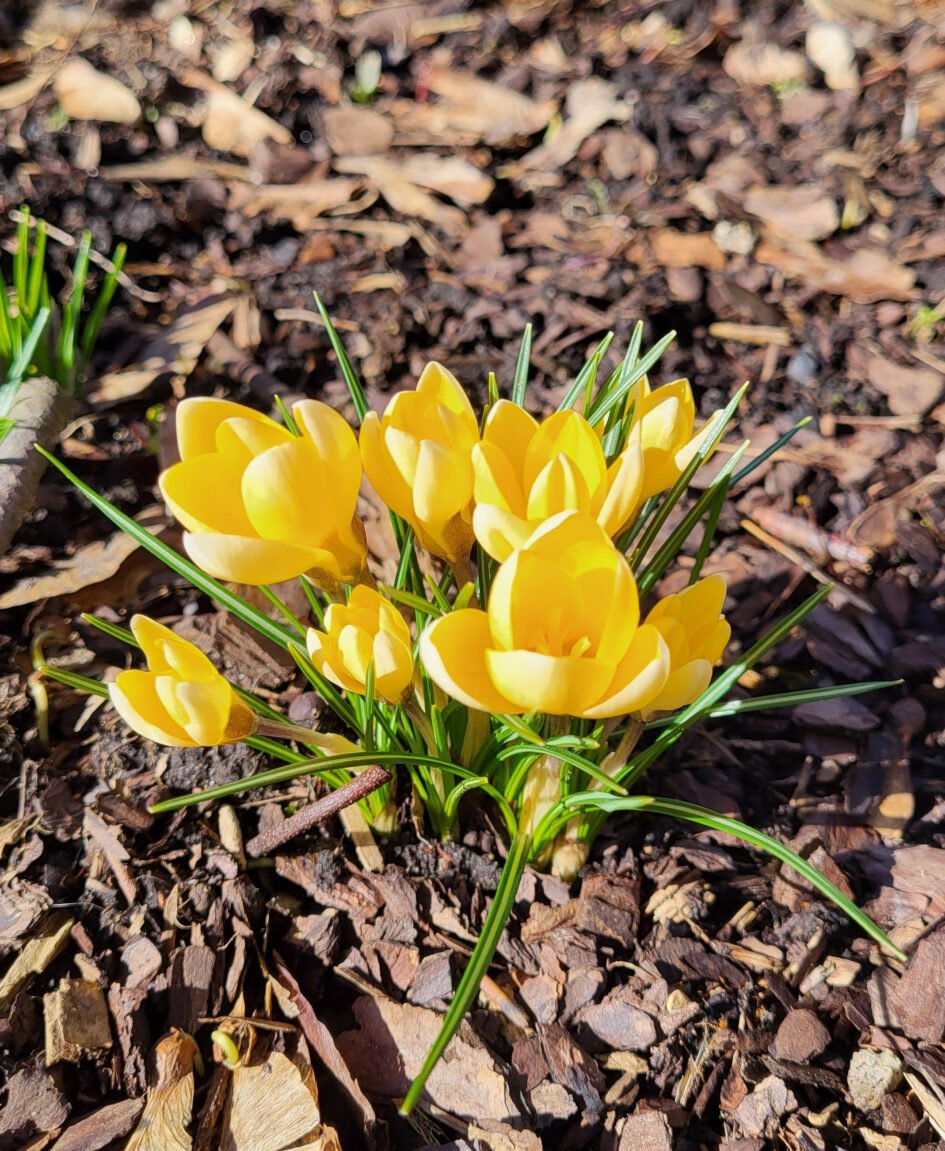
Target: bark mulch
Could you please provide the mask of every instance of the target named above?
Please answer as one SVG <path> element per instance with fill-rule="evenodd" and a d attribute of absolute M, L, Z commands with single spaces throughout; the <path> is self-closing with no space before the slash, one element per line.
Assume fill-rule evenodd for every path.
<path fill-rule="evenodd" d="M 376 405 L 438 358 L 481 396 L 489 370 L 508 388 L 523 325 L 535 324 L 531 406 L 547 409 L 607 330 L 621 348 L 640 319 L 649 342 L 678 331 L 653 383 L 688 374 L 705 416 L 751 380 L 739 427 L 757 453 L 804 415 L 812 422 L 734 494 L 713 566 L 729 576 L 734 655 L 824 578 L 836 582 L 829 599 L 740 689 L 760 693 L 871 678 L 903 678 L 887 693 L 704 725 L 673 751 L 647 786 L 740 817 L 785 839 L 863 905 L 911 955 L 907 966 L 891 962 L 792 874 L 723 835 L 644 816 L 612 820 L 575 886 L 529 871 L 478 1004 L 409 1122 L 395 1108 L 429 1045 L 495 889 L 503 847 L 484 810 L 465 808 L 460 843 L 431 843 L 409 822 L 372 872 L 333 821 L 282 844 L 275 829 L 289 808 L 317 798 L 310 781 L 171 817 L 148 814 L 155 799 L 258 771 L 262 757 L 242 747 L 172 752 L 133 739 L 108 709 L 32 674 L 31 643 L 57 665 L 101 677 L 127 653 L 79 618 L 87 610 L 118 622 L 143 609 L 198 641 L 233 678 L 306 723 L 317 705 L 278 655 L 256 643 L 47 474 L 33 512 L 0 562 L 0 1075 L 0 1149 L 237 1148 L 342 1147 L 759 1151 L 763 1149 L 945 1147 L 945 772 L 943 768 L 945 309 L 945 22 L 935 2 L 577 3 L 544 0 L 386 5 L 328 0 L 102 0 L 97 4 L 9 4 L 0 15 L 0 205 L 6 238 L 21 203 L 71 237 L 90 227 L 98 252 L 128 243 L 127 280 L 105 329 L 81 412 L 63 434 L 59 452 L 81 477 L 174 545 L 154 481 L 173 456 L 173 403 L 183 395 L 223 394 L 260 407 L 313 395 L 351 411 L 311 295 L 324 298 Z M 235 1072 L 208 1062 L 214 1025 L 253 1055 Z M 263 832 L 276 849 L 258 860 L 243 845 Z M 53 233 L 54 279 L 72 258 Z M 376 532 L 380 570 L 393 555 Z"/>

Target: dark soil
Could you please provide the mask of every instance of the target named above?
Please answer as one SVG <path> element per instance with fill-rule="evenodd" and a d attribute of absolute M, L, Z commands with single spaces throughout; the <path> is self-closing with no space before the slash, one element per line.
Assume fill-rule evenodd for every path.
<path fill-rule="evenodd" d="M 142 609 L 199 641 L 235 681 L 311 715 L 288 666 L 140 550 L 109 551 L 110 527 L 70 486 L 47 474 L 35 510 L 0 563 L 0 1075 L 7 1079 L 0 1148 L 124 1148 L 155 1078 L 148 1056 L 172 1026 L 192 1033 L 209 1058 L 209 1018 L 231 1015 L 291 1024 L 258 1042 L 312 1050 L 324 1116 L 346 1147 L 631 1148 L 915 1148 L 945 1140 L 945 712 L 945 499 L 945 231 L 945 24 L 934 2 L 578 4 L 548 0 L 382 6 L 356 0 L 100 3 L 11 7 L 0 16 L 0 206 L 5 236 L 21 203 L 73 237 L 89 227 L 99 253 L 128 243 L 127 282 L 106 325 L 79 419 L 66 430 L 59 452 L 80 477 L 129 513 L 162 516 L 154 480 L 173 452 L 173 403 L 183 395 L 222 394 L 264 409 L 306 394 L 351 409 L 311 295 L 322 295 L 376 405 L 437 358 L 481 397 L 490 370 L 508 390 L 524 324 L 534 324 L 532 407 L 548 408 L 608 330 L 621 354 L 638 319 L 649 343 L 677 330 L 653 383 L 689 376 L 705 417 L 751 380 L 739 427 L 756 454 L 804 415 L 812 422 L 734 493 L 713 564 L 729 578 L 734 657 L 824 578 L 836 581 L 828 602 L 741 685 L 748 693 L 892 677 L 904 684 L 876 695 L 705 725 L 672 750 L 648 787 L 738 816 L 786 840 L 862 904 L 911 956 L 907 967 L 890 960 L 787 871 L 724 836 L 649 817 L 612 820 L 575 887 L 530 871 L 478 1006 L 414 1122 L 395 1109 L 430 1039 L 494 892 L 503 848 L 485 811 L 466 810 L 460 845 L 422 840 L 407 819 L 382 873 L 365 872 L 336 824 L 247 864 L 231 825 L 246 840 L 317 790 L 309 781 L 170 817 L 147 813 L 156 798 L 245 776 L 266 763 L 244 747 L 173 753 L 135 740 L 106 707 L 32 675 L 31 643 L 54 664 L 100 678 L 127 653 L 79 619 L 88 610 L 120 623 Z M 55 79 L 77 57 L 124 84 L 138 97 L 141 119 L 117 125 L 77 108 Z M 48 1019 L 80 997 L 89 1033 L 73 1056 L 52 1063 Z M 196 1080 L 195 1115 L 213 1112 L 220 1070 Z M 380 55 L 378 90 L 350 99 L 371 52 Z M 272 120 L 227 107 L 210 75 Z M 72 253 L 54 241 L 50 258 L 62 278 Z M 246 1148 L 295 1146 L 270 1131 Z"/>

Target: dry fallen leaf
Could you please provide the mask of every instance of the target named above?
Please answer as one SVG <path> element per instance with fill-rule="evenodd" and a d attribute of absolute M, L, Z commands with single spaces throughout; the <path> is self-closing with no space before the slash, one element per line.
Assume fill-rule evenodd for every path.
<path fill-rule="evenodd" d="M 531 135 L 544 130 L 558 107 L 554 100 L 538 101 L 469 72 L 443 66 L 432 68 L 426 78 L 427 88 L 442 100 L 423 104 L 405 100 L 396 101 L 392 110 L 398 130 L 403 133 L 428 135 L 440 142 L 445 138 L 452 143 L 474 144 L 481 141 L 494 146 L 504 144 L 515 137 Z"/>
<path fill-rule="evenodd" d="M 418 155 L 401 162 L 378 156 L 357 156 L 337 157 L 334 166 L 340 172 L 362 174 L 372 181 L 390 206 L 407 217 L 427 220 L 437 224 L 447 233 L 455 235 L 463 233 L 468 225 L 465 213 L 444 203 L 424 189 L 430 188 L 463 204 L 480 203 L 487 199 L 493 187 L 492 179 L 467 162 L 456 156 Z"/>
<path fill-rule="evenodd" d="M 376 198 L 376 193 L 358 196 L 363 190 L 363 180 L 325 179 L 291 185 L 266 185 L 255 187 L 240 184 L 230 187 L 228 207 L 251 217 L 263 214 L 273 220 L 288 220 L 298 232 L 308 231 L 319 217 L 328 212 L 339 210 L 365 210 Z"/>
<path fill-rule="evenodd" d="M 118 80 L 97 70 L 83 58 L 74 58 L 67 61 L 58 71 L 53 80 L 53 89 L 64 113 L 72 119 L 132 125 L 140 119 L 141 108 L 133 92 Z"/>
<path fill-rule="evenodd" d="M 910 300 L 916 298 L 915 274 L 880 249 L 860 247 L 844 259 L 829 258 L 815 244 L 800 240 L 783 246 L 764 241 L 756 250 L 755 257 L 759 263 L 773 265 L 790 278 L 796 278 L 815 289 L 846 297 L 858 303 L 872 303 L 884 300 Z"/>
<path fill-rule="evenodd" d="M 160 1040 L 153 1051 L 154 1085 L 149 1088 L 144 1111 L 137 1127 L 125 1147 L 125 1151 L 191 1151 L 192 1141 L 187 1129 L 191 1119 L 194 1091 L 193 1062 L 196 1045 L 190 1036 L 175 1030 Z"/>
<path fill-rule="evenodd" d="M 774 43 L 756 43 L 742 41 L 732 46 L 726 53 L 723 62 L 724 71 L 739 84 L 763 87 L 769 85 L 802 81 L 806 74 L 806 61 L 801 53 L 781 48 Z"/>
<path fill-rule="evenodd" d="M 747 190 L 742 206 L 748 212 L 763 220 L 776 231 L 789 234 L 802 240 L 822 240 L 833 234 L 839 225 L 840 219 L 836 201 L 819 186 L 811 184 L 792 187 L 754 185 Z"/>
<path fill-rule="evenodd" d="M 574 83 L 568 91 L 565 108 L 566 118 L 560 130 L 551 140 L 532 150 L 519 160 L 503 169 L 503 175 L 514 177 L 533 171 L 555 173 L 572 159 L 586 138 L 597 129 L 609 121 L 624 122 L 632 116 L 632 106 L 617 98 L 617 86 L 598 77 L 590 77 Z"/>
<path fill-rule="evenodd" d="M 284 1054 L 273 1050 L 263 1063 L 247 1066 L 241 1065 L 234 1069 L 222 1135 L 222 1151 L 287 1151 L 301 1144 L 328 1149 L 337 1146 L 337 1138 L 331 1128 L 321 1128 L 323 1139 L 316 1141 L 305 1138 L 318 1132 L 321 1122 L 314 1076 L 310 1066 L 301 1069 Z"/>
<path fill-rule="evenodd" d="M 209 147 L 222 151 L 248 157 L 256 145 L 263 140 L 271 140 L 283 144 L 291 144 L 294 138 L 287 129 L 221 83 L 195 69 L 190 69 L 181 78 L 181 83 L 188 87 L 201 89 L 208 94 L 201 127 L 203 138 Z"/>
<path fill-rule="evenodd" d="M 894 415 L 923 415 L 935 406 L 945 392 L 945 375 L 925 367 L 909 368 L 881 356 L 874 355 L 869 359 L 868 372 L 870 383 L 887 397 L 890 412 Z"/>
<path fill-rule="evenodd" d="M 827 20 L 817 20 L 808 29 L 805 43 L 806 53 L 811 62 L 824 73 L 827 86 L 834 91 L 857 91 L 859 87 L 859 75 L 855 60 L 855 50 L 848 30 L 841 24 Z"/>
<path fill-rule="evenodd" d="M 323 115 L 323 125 L 326 139 L 334 155 L 360 155 L 382 153 L 388 150 L 394 135 L 394 129 L 390 120 L 373 109 L 356 105 L 347 105 L 326 109 Z"/>
<path fill-rule="evenodd" d="M 712 270 L 720 270 L 726 267 L 726 259 L 709 233 L 686 233 L 670 228 L 656 228 L 646 234 L 655 259 L 661 264 L 667 267 L 678 268 L 697 266 Z"/>
<path fill-rule="evenodd" d="M 96 540 L 77 549 L 74 554 L 54 565 L 52 569 L 22 578 L 0 596 L 0 610 L 9 610 L 60 596 L 69 596 L 87 587 L 99 584 L 115 575 L 125 560 L 141 546 L 127 533 L 120 531 L 104 540 Z M 153 534 L 159 534 L 167 524 L 163 509 L 152 504 L 136 517 L 138 523 Z"/>
<path fill-rule="evenodd" d="M 181 309 L 170 326 L 162 330 L 146 349 L 141 360 L 134 366 L 103 375 L 88 393 L 88 400 L 93 406 L 102 407 L 142 395 L 159 377 L 169 374 L 185 377 L 194 369 L 209 340 L 236 306 L 237 296 L 214 294 Z"/>

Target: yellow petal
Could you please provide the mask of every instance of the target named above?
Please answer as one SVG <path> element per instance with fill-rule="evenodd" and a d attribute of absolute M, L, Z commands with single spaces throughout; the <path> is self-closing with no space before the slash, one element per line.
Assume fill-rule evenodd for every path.
<path fill-rule="evenodd" d="M 549 462 L 562 455 L 568 459 L 583 479 L 586 490 L 593 497 L 606 483 L 606 463 L 600 443 L 590 424 L 577 412 L 566 410 L 554 414 L 543 421 L 527 449 L 524 467 L 524 486 L 528 491 Z"/>
<path fill-rule="evenodd" d="M 663 451 L 674 451 L 690 438 L 695 415 L 694 401 L 689 381 L 683 379 L 671 382 L 655 390 L 642 402 L 641 422 L 642 444 L 644 449 L 657 448 Z"/>
<path fill-rule="evenodd" d="M 659 711 L 674 711 L 687 706 L 695 701 L 709 685 L 712 675 L 712 664 L 702 659 L 695 659 L 672 671 L 665 684 L 657 696 L 647 705 L 646 710 L 649 714 Z"/>
<path fill-rule="evenodd" d="M 583 716 L 588 707 L 601 696 L 614 674 L 614 666 L 601 664 L 592 659 L 569 656 L 554 656 L 531 651 L 498 651 L 490 649 L 486 651 L 486 664 L 490 677 L 496 688 L 516 705 L 515 710 L 523 712 L 536 711 L 548 714 Z"/>
<path fill-rule="evenodd" d="M 185 642 L 168 627 L 140 613 L 134 615 L 130 621 L 130 629 L 147 660 L 150 672 L 163 672 L 169 670 L 169 664 L 165 653 L 166 645 Z"/>
<path fill-rule="evenodd" d="M 428 674 L 440 688 L 461 703 L 477 710 L 500 713 L 518 713 L 522 711 L 498 691 L 491 680 L 486 665 L 486 651 L 490 641 L 488 618 L 485 612 L 475 609 L 462 609 L 450 613 L 428 626 L 420 637 L 419 650 L 421 660 Z"/>
<path fill-rule="evenodd" d="M 384 430 L 377 413 L 369 412 L 363 420 L 360 433 L 360 450 L 365 473 L 373 488 L 388 507 L 405 519 L 412 511 L 412 496 L 410 487 L 393 464 L 385 440 Z"/>
<path fill-rule="evenodd" d="M 350 523 L 353 507 L 351 502 L 344 506 L 334 500 L 330 474 L 311 445 L 300 437 L 271 449 L 251 461 L 244 473 L 241 486 L 244 506 L 257 535 L 264 539 L 298 543 L 304 546 L 319 546 L 324 539 L 334 533 L 339 523 Z"/>
<path fill-rule="evenodd" d="M 255 532 L 243 506 L 241 487 L 243 474 L 250 459 L 214 453 L 197 456 L 175 465 L 160 474 L 159 483 L 163 498 L 175 519 L 189 531 L 216 531 L 232 534 L 254 535 Z"/>
<path fill-rule="evenodd" d="M 488 613 L 492 646 L 503 650 L 527 649 L 547 652 L 555 656 L 570 654 L 572 646 L 584 637 L 583 602 L 576 583 L 560 565 L 544 557 L 536 556 L 526 549 L 515 552 L 496 572 L 489 594 Z"/>
<path fill-rule="evenodd" d="M 480 505 L 474 508 L 472 523 L 475 536 L 478 542 L 493 559 L 503 562 L 517 549 L 522 547 L 536 526 L 525 519 L 494 506 Z"/>
<path fill-rule="evenodd" d="M 220 677 L 214 683 L 197 683 L 177 680 L 173 689 L 174 709 L 168 707 L 168 711 L 198 746 L 213 746 L 223 742 L 229 717 L 232 693 L 230 686 Z M 158 677 L 156 685 L 159 697 L 165 702 L 170 702 L 162 688 L 168 677 Z"/>
<path fill-rule="evenodd" d="M 346 625 L 340 631 L 336 640 L 343 667 L 351 677 L 363 687 L 366 681 L 369 666 L 373 658 L 373 637 L 362 628 Z"/>
<path fill-rule="evenodd" d="M 496 445 L 484 441 L 473 447 L 471 457 L 474 476 L 474 499 L 477 505 L 490 505 L 519 516 L 525 515 L 526 502 L 521 483 L 521 473 L 517 471 L 502 449 Z"/>
<path fill-rule="evenodd" d="M 644 624 L 637 631 L 628 652 L 615 671 L 612 681 L 601 699 L 583 712 L 586 718 L 611 718 L 637 712 L 647 707 L 662 689 L 670 673 L 669 653 L 657 629 Z"/>
<path fill-rule="evenodd" d="M 161 745 L 174 747 L 195 746 L 194 740 L 168 715 L 157 694 L 155 683 L 157 677 L 148 672 L 132 670 L 120 672 L 109 688 L 111 702 L 123 720 L 137 733 Z"/>
<path fill-rule="evenodd" d="M 176 428 L 179 452 L 183 461 L 196 456 L 217 451 L 217 430 L 224 421 L 235 418 L 255 421 L 275 427 L 279 426 L 268 417 L 245 406 L 226 400 L 203 397 L 195 397 L 182 400 L 176 407 Z"/>
<path fill-rule="evenodd" d="M 413 678 L 413 664 L 410 647 L 405 645 L 386 632 L 380 632 L 374 637 L 373 654 L 375 669 L 376 694 L 392 703 L 397 703 L 402 699 L 410 686 Z"/>
<path fill-rule="evenodd" d="M 604 502 L 597 514 L 597 519 L 609 536 L 614 537 L 627 527 L 641 503 L 644 479 L 644 461 L 642 449 L 638 440 L 633 439 L 608 469 L 607 492 Z"/>
<path fill-rule="evenodd" d="M 478 422 L 468 397 L 461 385 L 449 370 L 436 362 L 430 362 L 424 369 L 418 381 L 416 391 L 420 395 L 437 401 L 460 418 L 467 427 L 472 429 L 474 436 L 478 440 Z"/>
<path fill-rule="evenodd" d="M 326 404 L 312 400 L 304 400 L 293 405 L 292 412 L 301 431 L 311 440 L 330 475 L 332 498 L 343 508 L 355 506 L 362 476 L 362 465 L 357 439 L 347 421 L 336 411 Z"/>
<path fill-rule="evenodd" d="M 184 532 L 183 539 L 185 550 L 196 565 L 215 578 L 231 582 L 257 586 L 296 578 L 300 574 L 313 570 L 329 573 L 336 572 L 336 578 L 342 578 L 333 555 L 325 549 L 308 548 L 284 542 L 210 533 Z"/>
<path fill-rule="evenodd" d="M 566 510 L 590 512 L 590 493 L 583 476 L 573 462 L 564 455 L 558 455 L 550 460 L 536 477 L 530 488 L 526 515 L 531 520 L 541 520 Z"/>
<path fill-rule="evenodd" d="M 518 486 L 521 487 L 525 469 L 525 456 L 529 446 L 539 427 L 538 422 L 520 406 L 507 400 L 501 400 L 491 408 L 484 425 L 482 442 L 484 446 L 498 450 L 507 460 L 518 480 Z"/>

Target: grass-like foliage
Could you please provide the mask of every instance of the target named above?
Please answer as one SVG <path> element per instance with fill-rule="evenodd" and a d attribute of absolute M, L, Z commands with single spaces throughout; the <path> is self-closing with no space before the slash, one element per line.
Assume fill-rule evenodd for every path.
<path fill-rule="evenodd" d="M 402 1105 L 409 1112 L 475 996 L 509 917 L 523 871 L 529 863 L 574 878 L 609 812 L 648 811 L 723 830 L 794 869 L 892 955 L 902 955 L 881 930 L 816 869 L 770 836 L 705 808 L 636 793 L 643 775 L 694 725 L 765 707 L 782 707 L 890 686 L 863 683 L 753 698 L 733 697 L 738 680 L 798 626 L 827 592 L 820 588 L 742 652 L 730 654 L 723 577 L 703 574 L 728 492 L 771 454 L 745 463 L 745 443 L 735 448 L 694 499 L 689 486 L 734 423 L 745 389 L 698 427 L 689 382 L 680 379 L 654 389 L 649 381 L 673 335 L 644 351 L 640 324 L 621 363 L 603 376 L 609 336 L 593 351 L 554 414 L 539 420 L 527 412 L 531 330 L 523 338 L 507 400 L 490 377 L 485 411 L 476 412 L 457 380 L 441 365 L 429 364 L 415 390 L 395 396 L 382 414 L 369 411 L 356 373 L 320 300 L 316 301 L 361 425 L 359 437 L 336 411 L 306 400 L 276 420 L 230 402 L 191 398 L 177 408 L 181 461 L 161 475 L 162 495 L 183 527 L 187 558 L 157 540 L 50 457 L 103 514 L 211 598 L 285 650 L 335 714 L 330 732 L 292 726 L 259 700 L 232 687 L 203 653 L 155 621 L 136 615 L 129 630 L 98 622 L 110 635 L 141 648 L 148 670 L 121 671 L 110 688 L 73 674 L 48 672 L 66 684 L 109 697 L 127 723 L 145 737 L 176 747 L 246 740 L 276 763 L 252 777 L 155 804 L 161 813 L 314 774 L 338 788 L 373 763 L 396 769 L 395 778 L 359 801 L 364 815 L 381 836 L 394 835 L 410 789 L 436 836 L 457 836 L 468 804 L 486 805 L 508 837 L 503 872 L 480 936 L 426 1063 Z M 388 508 L 401 559 L 389 583 L 376 583 L 355 503 L 364 473 Z M 301 620 L 284 603 L 277 585 L 300 579 L 310 614 Z M 270 617 L 232 590 L 235 584 L 258 584 L 276 611 Z M 672 572 L 680 591 L 657 598 L 660 581 Z"/>
<path fill-rule="evenodd" d="M 93 300 L 87 291 L 92 243 L 91 232 L 84 232 L 78 244 L 67 295 L 60 303 L 51 296 L 47 273 L 47 226 L 44 220 L 33 220 L 26 209 L 21 209 L 16 234 L 16 245 L 10 267 L 0 273 L 0 442 L 13 425 L 9 413 L 21 386 L 32 376 L 41 375 L 55 380 L 64 391 L 75 395 L 80 388 L 103 321 L 115 293 L 126 253 L 123 243 L 117 246 Z"/>

